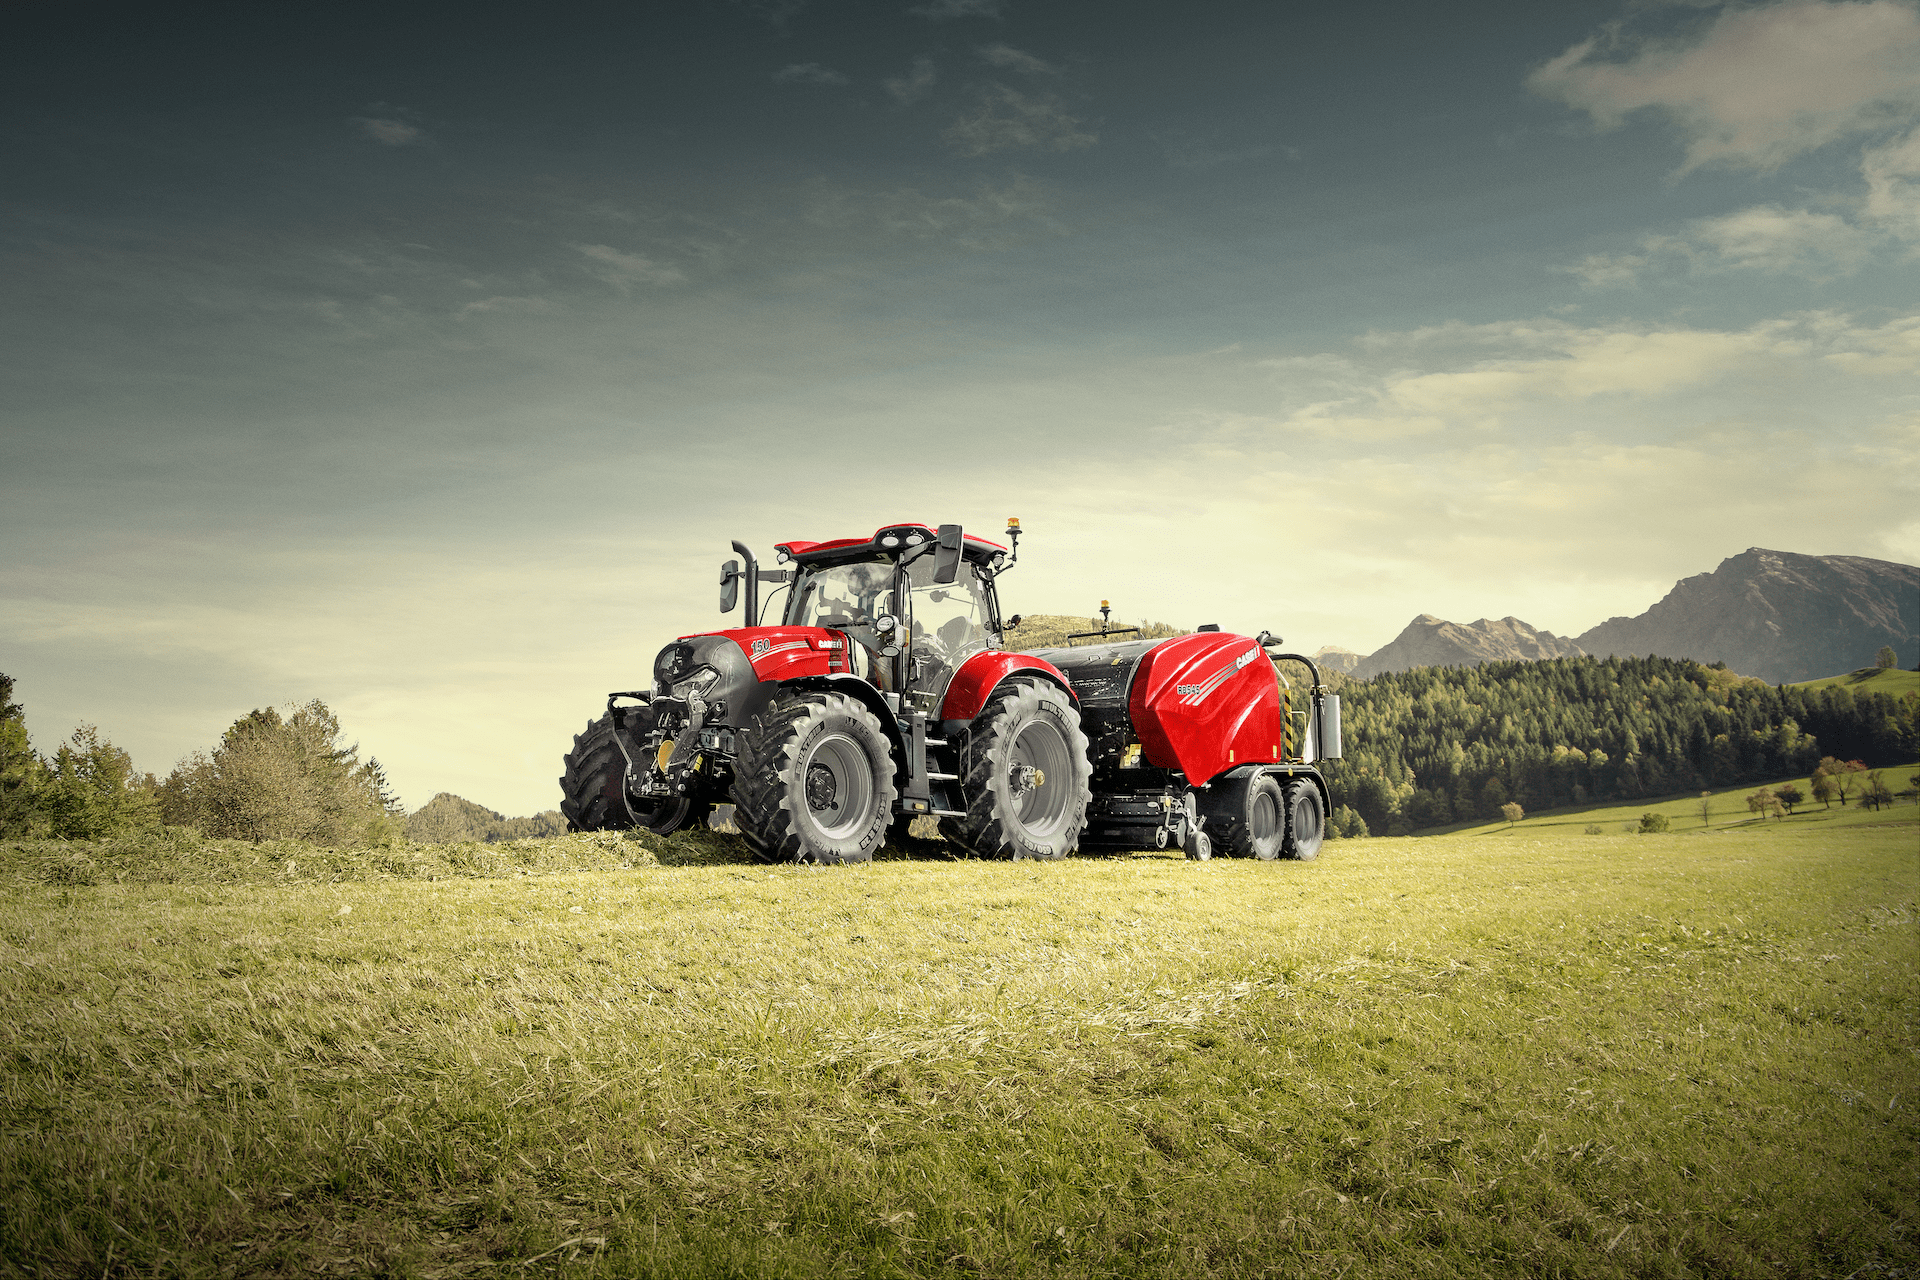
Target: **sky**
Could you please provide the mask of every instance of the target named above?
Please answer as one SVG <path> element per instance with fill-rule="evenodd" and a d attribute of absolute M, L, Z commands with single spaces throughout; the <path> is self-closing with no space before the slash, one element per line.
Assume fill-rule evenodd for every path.
<path fill-rule="evenodd" d="M 1913 2 L 1136 4 L 1117 0 L 712 0 L 614 5 L 35 7 L 13 17 L 0 57 L 0 657 L 41 751 L 87 721 L 160 775 L 252 708 L 322 698 L 414 809 L 444 790 L 514 815 L 555 807 L 561 754 L 613 690 L 635 687 L 663 641 L 717 625 L 717 567 L 730 543 L 858 536 L 903 519 L 1027 533 L 1001 594 L 1009 612 L 1118 614 L 1372 652 L 1422 612 L 1460 621 L 1511 615 L 1566 636 L 1632 613 L 1747 547 L 1920 562 L 1920 10 Z"/>

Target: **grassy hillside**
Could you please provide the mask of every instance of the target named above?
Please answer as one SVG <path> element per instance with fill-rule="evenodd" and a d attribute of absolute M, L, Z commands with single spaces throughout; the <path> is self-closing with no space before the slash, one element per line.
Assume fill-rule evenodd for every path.
<path fill-rule="evenodd" d="M 1068 615 L 1036 615 L 1023 615 L 1022 625 L 1006 633 L 1006 643 L 1009 648 L 1023 651 L 1041 648 L 1065 646 L 1069 634 L 1100 630 L 1101 621 L 1097 616 L 1083 617 Z M 1117 617 L 1111 620 L 1113 626 L 1137 626 L 1141 629 L 1138 636 L 1130 633 L 1115 638 L 1121 640 L 1169 637 L 1188 633 L 1187 629 L 1177 628 L 1169 624 L 1140 620 L 1129 622 Z M 1076 643 L 1089 644 L 1099 642 L 1088 638 Z"/>
<path fill-rule="evenodd" d="M 1814 690 L 1830 688 L 1843 688 L 1853 692 L 1869 692 L 1886 694 L 1897 698 L 1910 693 L 1920 692 L 1920 672 L 1912 670 L 1866 668 L 1849 673 L 1787 686 L 1795 689 Z"/>
<path fill-rule="evenodd" d="M 1898 798 L 1892 807 L 1872 811 L 1859 803 L 1859 785 L 1845 806 L 1836 801 L 1828 805 L 1809 800 L 1782 818 L 1760 818 L 1747 808 L 1745 799 L 1763 785 L 1776 788 L 1791 783 L 1810 798 L 1812 791 L 1810 776 L 1800 776 L 1709 790 L 1710 817 L 1702 821 L 1699 792 L 1644 800 L 1558 808 L 1528 815 L 1518 824 L 1479 821 L 1429 829 L 1418 835 L 1494 836 L 1504 834 L 1583 834 L 1588 826 L 1598 825 L 1606 835 L 1621 833 L 1630 824 L 1637 828 L 1642 815 L 1651 812 L 1667 816 L 1671 832 L 1713 832 L 1756 827 L 1818 831 L 1863 825 L 1914 824 L 1920 821 L 1920 809 L 1911 796 Z M 1920 761 L 1879 770 L 1891 791 L 1909 790 L 1920 771 Z"/>
<path fill-rule="evenodd" d="M 1128 858 L 1031 865 L 892 860 L 857 869 L 628 866 L 487 879 L 161 884 L 60 882 L 39 847 L 0 846 L 0 1106 L 0 1260 L 21 1273 L 741 1276 L 1884 1275 L 1920 1264 L 1915 1110 L 1915 827 L 1795 827 L 1608 840 L 1523 829 L 1482 850 L 1470 839 L 1343 841 L 1309 864 Z"/>
<path fill-rule="evenodd" d="M 409 840 L 425 844 L 444 844 L 470 842 L 492 843 L 564 835 L 568 829 L 566 819 L 556 808 L 528 818 L 510 818 L 447 792 L 443 792 L 406 818 L 406 833 Z"/>

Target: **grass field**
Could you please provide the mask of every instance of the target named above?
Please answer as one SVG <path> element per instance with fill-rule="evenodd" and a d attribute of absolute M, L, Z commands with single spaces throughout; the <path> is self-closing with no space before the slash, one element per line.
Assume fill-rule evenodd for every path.
<path fill-rule="evenodd" d="M 27 1275 L 1248 1276 L 1913 1276 L 1919 1200 L 1920 833 L 1910 804 L 1867 826 L 1795 825 L 1601 839 L 1555 828 L 1335 843 L 1309 864 L 1133 859 L 997 864 L 898 858 L 844 871 L 728 865 L 728 840 L 572 843 L 302 864 L 294 849 L 174 850 L 171 872 L 141 877 L 132 852 L 0 845 L 0 1261 Z"/>
<path fill-rule="evenodd" d="M 1604 834 L 1619 834 L 1630 825 L 1637 829 L 1642 814 L 1658 813 L 1667 817 L 1672 832 L 1724 831 L 1762 827 L 1814 831 L 1866 825 L 1913 823 L 1920 818 L 1913 797 L 1900 797 L 1892 807 L 1872 811 L 1859 803 L 1861 773 L 1846 804 L 1805 801 L 1791 814 L 1778 818 L 1762 818 L 1748 809 L 1745 801 L 1764 784 L 1752 783 L 1714 789 L 1708 793 L 1710 815 L 1703 819 L 1699 792 L 1680 793 L 1628 802 L 1609 801 L 1592 805 L 1560 807 L 1531 814 L 1511 826 L 1503 821 L 1476 821 L 1421 831 L 1422 837 L 1432 835 L 1477 837 L 1584 833 L 1588 826 L 1598 826 Z M 1913 786 L 1911 779 L 1920 774 L 1920 761 L 1879 769 L 1890 790 L 1898 792 Z M 1765 783 L 1772 788 L 1792 783 L 1806 796 L 1813 794 L 1809 775 Z"/>
<path fill-rule="evenodd" d="M 1885 669 L 1865 668 L 1853 672 L 1795 684 L 1788 687 L 1810 690 L 1832 687 L 1843 687 L 1852 692 L 1872 692 L 1886 694 L 1897 698 L 1912 692 L 1920 692 L 1920 671 L 1893 668 Z"/>

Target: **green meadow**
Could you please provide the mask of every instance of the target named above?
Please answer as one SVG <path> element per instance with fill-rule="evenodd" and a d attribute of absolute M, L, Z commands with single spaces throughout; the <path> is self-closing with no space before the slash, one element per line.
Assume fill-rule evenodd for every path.
<path fill-rule="evenodd" d="M 1895 668 L 1864 668 L 1848 673 L 1800 683 L 1788 687 L 1806 690 L 1815 690 L 1827 688 L 1844 688 L 1853 693 L 1882 693 L 1897 698 L 1909 693 L 1920 692 L 1920 671 Z"/>
<path fill-rule="evenodd" d="M 1670 832 L 1723 832 L 1746 829 L 1834 830 L 1862 825 L 1911 824 L 1920 819 L 1913 795 L 1899 797 L 1893 806 L 1874 810 L 1859 803 L 1867 773 L 1850 775 L 1850 796 L 1844 805 L 1838 799 L 1825 804 L 1811 799 L 1813 789 L 1810 776 L 1717 788 L 1705 793 L 1707 812 L 1702 815 L 1702 792 L 1678 793 L 1623 803 L 1614 801 L 1591 805 L 1561 807 L 1526 816 L 1518 823 L 1478 821 L 1430 829 L 1420 835 L 1477 838 L 1504 838 L 1509 836 L 1584 833 L 1594 825 L 1601 829 L 1596 834 L 1615 834 L 1638 829 L 1643 814 L 1656 813 L 1667 818 Z M 1763 818 L 1748 808 L 1746 800 L 1763 786 L 1778 788 L 1791 783 L 1807 798 L 1788 815 Z M 1920 773 L 1920 761 L 1870 771 L 1879 773 L 1892 793 L 1913 788 Z"/>
<path fill-rule="evenodd" d="M 1772 821 L 1722 830 L 1598 836 L 1544 819 L 1446 836 L 1333 842 L 1315 863 L 1188 862 L 1159 857 L 1016 864 L 941 861 L 934 843 L 852 870 L 749 866 L 726 835 L 561 840 L 344 853 L 234 844 L 0 845 L 0 1264 L 25 1276 L 976 1276 L 1896 1276 L 1919 1266 L 1920 831 L 1908 802 L 1865 823 Z"/>

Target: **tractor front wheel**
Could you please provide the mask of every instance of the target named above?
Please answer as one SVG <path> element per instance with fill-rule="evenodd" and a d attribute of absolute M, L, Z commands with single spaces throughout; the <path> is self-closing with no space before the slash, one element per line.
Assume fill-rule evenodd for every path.
<path fill-rule="evenodd" d="M 751 847 L 766 861 L 835 864 L 870 861 L 888 835 L 896 793 L 890 747 L 879 719 L 856 699 L 844 694 L 813 690 L 780 695 L 753 721 L 744 735 L 733 790 L 736 824 Z"/>
<path fill-rule="evenodd" d="M 1286 834 L 1283 852 L 1285 857 L 1302 861 L 1314 859 L 1319 852 L 1325 835 L 1325 812 L 1321 794 L 1311 781 L 1295 780 L 1288 783 L 1283 790 L 1285 802 Z"/>
<path fill-rule="evenodd" d="M 575 738 L 573 750 L 564 756 L 561 809 L 572 831 L 641 829 L 662 835 L 705 820 L 711 806 L 685 797 L 643 800 L 626 793 L 627 762 L 615 739 L 615 731 L 610 713 L 592 722 Z M 642 712 L 627 712 L 630 727 Z M 640 722 L 643 734 L 648 722 Z"/>
<path fill-rule="evenodd" d="M 1058 860 L 1077 847 L 1091 796 L 1088 742 L 1067 695 L 1051 683 L 1015 682 L 998 689 L 965 732 L 960 754 L 965 818 L 942 818 L 941 829 L 944 836 L 983 857 Z"/>

